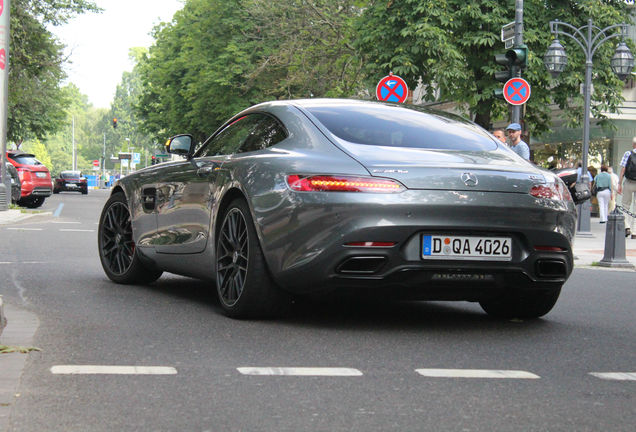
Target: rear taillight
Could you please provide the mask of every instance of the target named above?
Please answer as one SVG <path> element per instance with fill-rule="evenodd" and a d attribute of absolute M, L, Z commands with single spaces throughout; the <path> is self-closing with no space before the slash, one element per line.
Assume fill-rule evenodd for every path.
<path fill-rule="evenodd" d="M 25 168 L 17 168 L 18 175 L 21 182 L 27 181 L 31 179 L 32 173 L 31 171 Z"/>
<path fill-rule="evenodd" d="M 324 175 L 305 176 L 299 175 L 287 175 L 287 183 L 292 190 L 304 192 L 355 192 L 378 193 L 397 193 L 403 191 L 404 187 L 399 183 L 394 180 L 363 177 Z"/>
<path fill-rule="evenodd" d="M 553 183 L 548 183 L 544 184 L 534 185 L 529 192 L 531 196 L 538 198 L 542 198 L 554 200 L 567 201 L 571 201 L 572 198 L 564 183 L 560 180 Z"/>

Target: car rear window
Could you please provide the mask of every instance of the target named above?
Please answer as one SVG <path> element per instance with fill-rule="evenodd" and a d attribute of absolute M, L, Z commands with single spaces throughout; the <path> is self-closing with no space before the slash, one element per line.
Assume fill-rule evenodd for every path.
<path fill-rule="evenodd" d="M 41 165 L 43 164 L 32 155 L 26 154 L 22 154 L 20 155 L 14 155 L 10 156 L 13 160 L 20 164 L 27 165 Z"/>
<path fill-rule="evenodd" d="M 81 174 L 77 173 L 67 173 L 63 172 L 59 175 L 62 179 L 66 179 L 79 178 Z"/>
<path fill-rule="evenodd" d="M 497 145 L 487 132 L 478 126 L 458 116 L 424 109 L 380 104 L 359 104 L 328 106 L 318 104 L 314 106 L 305 106 L 328 130 L 339 138 L 352 143 L 381 146 L 405 147 L 433 149 L 479 151 L 496 149 Z"/>

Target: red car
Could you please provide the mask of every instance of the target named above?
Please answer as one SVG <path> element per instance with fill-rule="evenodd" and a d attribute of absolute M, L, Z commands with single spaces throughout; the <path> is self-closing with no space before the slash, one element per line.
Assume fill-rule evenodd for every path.
<path fill-rule="evenodd" d="M 81 172 L 77 171 L 62 171 L 55 181 L 53 192 L 56 194 L 62 191 L 75 191 L 80 192 L 83 194 L 88 194 L 88 184 L 86 179 Z"/>
<path fill-rule="evenodd" d="M 16 150 L 9 150 L 7 153 L 7 160 L 17 169 L 21 184 L 21 196 L 17 203 L 22 206 L 30 208 L 36 208 L 41 206 L 44 202 L 45 198 L 52 194 L 52 185 L 50 173 L 46 166 L 36 159 L 35 155 Z"/>

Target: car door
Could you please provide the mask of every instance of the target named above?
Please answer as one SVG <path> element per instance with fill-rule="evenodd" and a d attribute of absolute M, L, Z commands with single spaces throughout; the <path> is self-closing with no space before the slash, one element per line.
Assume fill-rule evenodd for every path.
<path fill-rule="evenodd" d="M 153 241 L 157 252 L 164 253 L 184 254 L 201 252 L 205 249 L 210 234 L 211 214 L 219 178 L 227 178 L 223 166 L 230 156 L 239 149 L 255 126 L 257 119 L 253 116 L 244 116 L 235 120 L 206 142 L 191 160 L 170 163 L 168 167 L 162 167 L 161 181 L 143 191 L 146 195 L 155 194 L 155 208 L 157 215 L 157 233 Z"/>

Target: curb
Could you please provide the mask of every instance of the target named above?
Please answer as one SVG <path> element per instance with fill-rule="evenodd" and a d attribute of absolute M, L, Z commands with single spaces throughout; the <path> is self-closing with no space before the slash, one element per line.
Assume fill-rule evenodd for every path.
<path fill-rule="evenodd" d="M 1 335 L 4 328 L 7 324 L 6 315 L 5 317 L 3 306 L 3 300 L 1 294 L 0 296 L 0 335 Z"/>

